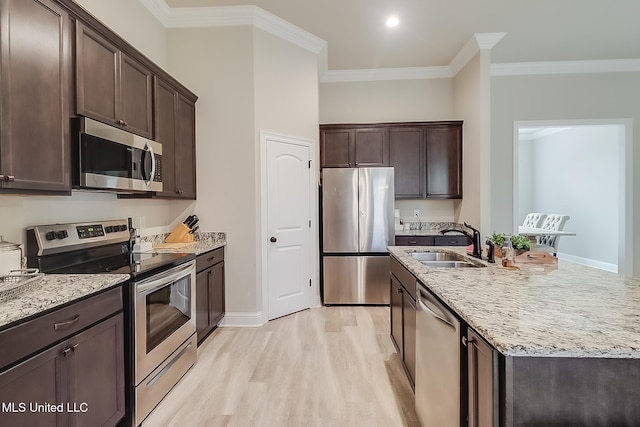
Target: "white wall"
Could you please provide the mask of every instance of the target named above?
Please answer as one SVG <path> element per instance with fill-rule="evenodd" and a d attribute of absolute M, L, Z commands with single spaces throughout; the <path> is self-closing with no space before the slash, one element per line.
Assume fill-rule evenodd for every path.
<path fill-rule="evenodd" d="M 487 123 L 489 116 L 489 52 L 480 50 L 458 73 L 454 79 L 454 115 L 463 120 L 463 197 L 456 205 L 456 222 L 466 222 L 473 225 L 481 231 L 482 235 L 489 235 L 491 231 L 489 220 L 489 199 L 490 189 L 488 176 L 490 167 L 489 146 L 489 131 Z"/>
<path fill-rule="evenodd" d="M 319 108 L 318 79 L 318 62 L 317 55 L 257 28 L 254 32 L 254 39 L 255 135 L 255 145 L 257 154 L 261 152 L 260 131 L 267 131 L 302 139 L 314 141 L 313 150 L 315 154 L 314 158 L 319 160 L 318 127 Z M 262 229 L 262 214 L 266 215 L 266 207 L 261 204 L 261 191 L 262 161 L 258 154 L 255 168 L 257 172 L 256 181 L 256 206 L 255 219 L 258 230 L 256 251 L 262 258 L 255 261 L 260 270 L 268 250 L 267 235 L 269 231 Z M 318 256 L 315 251 L 319 246 L 316 231 L 309 245 L 314 252 L 311 262 L 313 282 L 312 293 L 320 303 L 318 280 L 319 274 Z M 256 296 L 261 298 L 257 305 L 262 313 L 262 320 L 268 320 L 268 309 L 262 305 L 268 303 L 265 286 L 261 276 L 256 282 L 257 289 Z M 318 198 L 317 186 L 314 186 L 310 199 L 312 203 L 311 209 L 316 215 L 311 218 L 315 227 L 319 220 L 317 216 L 318 209 L 315 202 Z M 312 172 L 317 173 L 319 167 L 312 167 Z"/>
<path fill-rule="evenodd" d="M 452 79 L 427 79 L 425 80 L 414 80 L 326 83 L 320 83 L 320 123 L 362 123 L 416 121 L 447 120 L 453 119 L 452 92 Z"/>
<path fill-rule="evenodd" d="M 519 224 L 529 212 L 540 212 L 566 214 L 572 218 L 565 225 L 564 230 L 575 232 L 576 236 L 559 238 L 558 253 L 610 264 L 617 265 L 618 248 L 619 172 L 618 164 L 621 141 L 621 126 L 576 126 L 559 133 L 536 139 L 520 142 L 518 148 L 518 182 L 527 181 L 531 190 L 529 194 L 517 194 L 520 211 Z M 529 178 L 520 173 L 522 166 L 529 167 Z"/>
<path fill-rule="evenodd" d="M 451 120 L 459 119 L 453 113 L 453 79 L 425 79 L 416 80 L 325 83 L 320 83 L 320 123 L 364 123 Z M 450 200 L 398 200 L 394 206 L 402 211 L 400 216 L 412 223 L 418 220 L 413 216 L 413 209 L 420 209 L 422 222 L 454 221 L 455 211 L 454 202 Z"/>
<path fill-rule="evenodd" d="M 512 180 L 504 177 L 513 177 L 513 127 L 515 121 L 594 119 L 613 119 L 630 118 L 635 123 L 640 123 L 640 109 L 637 104 L 640 97 L 640 73 L 603 73 L 599 74 L 572 74 L 493 77 L 491 83 L 491 162 L 495 165 L 501 165 L 500 170 L 494 169 L 491 178 L 491 226 L 496 229 L 513 229 L 513 196 Z M 629 212 L 635 212 L 635 220 L 640 208 L 640 160 L 640 132 L 633 132 L 633 177 L 627 184 L 634 187 L 629 201 Z M 628 229 L 627 237 L 632 246 L 632 254 L 626 262 L 633 265 L 633 271 L 625 274 L 640 274 L 640 227 Z M 593 195 L 593 202 L 598 204 L 599 196 Z"/>
<path fill-rule="evenodd" d="M 257 161 L 254 126 L 253 28 L 245 27 L 204 28 L 171 30 L 168 37 L 169 67 L 170 72 L 198 95 L 196 125 L 197 180 L 198 196 L 194 210 L 199 216 L 202 230 L 215 230 L 226 231 L 228 244 L 225 250 L 226 308 L 229 312 L 258 312 L 256 286 L 259 269 L 256 264 L 257 232 L 255 214 L 257 209 L 255 184 L 258 175 L 255 166 Z"/>
<path fill-rule="evenodd" d="M 281 39 L 250 26 L 232 27 L 170 30 L 168 38 L 169 71 L 198 95 L 196 131 L 197 138 L 198 196 L 195 209 L 201 221 L 201 230 L 226 230 L 228 244 L 225 257 L 227 320 L 248 324 L 259 317 L 262 311 L 261 253 L 262 247 L 260 224 L 260 130 L 318 140 L 318 119 L 317 60 L 316 56 Z"/>

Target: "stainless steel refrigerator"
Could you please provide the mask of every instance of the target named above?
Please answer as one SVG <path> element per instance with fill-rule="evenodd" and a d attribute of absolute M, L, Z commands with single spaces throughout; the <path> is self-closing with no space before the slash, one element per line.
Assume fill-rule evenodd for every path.
<path fill-rule="evenodd" d="M 323 298 L 325 304 L 389 304 L 389 260 L 387 246 L 394 244 L 395 237 L 394 220 L 394 169 L 386 167 L 378 168 L 326 168 L 322 170 Z"/>

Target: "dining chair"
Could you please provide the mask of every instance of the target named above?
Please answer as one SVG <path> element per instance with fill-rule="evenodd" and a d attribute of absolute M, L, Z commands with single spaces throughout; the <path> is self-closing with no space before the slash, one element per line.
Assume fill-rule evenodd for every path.
<path fill-rule="evenodd" d="M 525 218 L 525 219 L 522 225 L 523 227 L 534 228 L 540 228 L 540 227 L 544 221 L 547 216 L 547 214 L 539 213 L 529 213 Z"/>
<path fill-rule="evenodd" d="M 556 231 L 562 231 L 566 223 L 571 217 L 567 215 L 555 214 L 548 214 L 539 228 Z M 559 238 L 561 236 L 552 236 L 546 235 L 537 237 L 537 250 L 549 252 L 556 256 Z"/>

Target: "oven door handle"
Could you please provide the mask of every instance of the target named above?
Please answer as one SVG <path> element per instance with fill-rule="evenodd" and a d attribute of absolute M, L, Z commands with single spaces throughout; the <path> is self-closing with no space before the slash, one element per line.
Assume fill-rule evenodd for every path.
<path fill-rule="evenodd" d="M 177 267 L 148 279 L 135 283 L 136 294 L 150 293 L 165 286 L 168 283 L 174 282 L 179 279 L 190 275 L 195 268 L 195 263 L 192 261 L 184 265 Z"/>

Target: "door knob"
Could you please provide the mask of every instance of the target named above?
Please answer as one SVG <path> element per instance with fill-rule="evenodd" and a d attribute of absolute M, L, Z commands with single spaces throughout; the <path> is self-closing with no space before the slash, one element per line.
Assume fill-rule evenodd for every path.
<path fill-rule="evenodd" d="M 271 237 L 270 240 L 270 242 L 274 243 L 277 242 L 277 238 L 275 237 Z"/>

